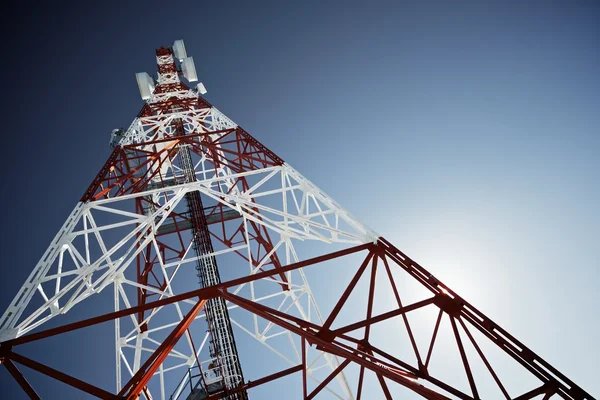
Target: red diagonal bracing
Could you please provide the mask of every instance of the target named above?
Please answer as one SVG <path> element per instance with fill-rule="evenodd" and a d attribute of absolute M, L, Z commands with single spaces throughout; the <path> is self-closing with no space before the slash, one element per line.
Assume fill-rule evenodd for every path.
<path fill-rule="evenodd" d="M 210 230 L 211 237 L 228 247 L 231 248 L 241 244 L 250 244 L 250 252 L 249 256 L 240 250 L 233 250 L 236 254 L 256 267 L 260 266 L 259 271 L 268 271 L 270 265 L 274 270 L 280 270 L 282 266 L 267 229 L 264 225 L 259 224 L 252 220 L 242 220 L 240 223 L 229 227 L 224 224 L 216 225 Z M 280 271 L 279 276 L 279 282 L 283 290 L 289 290 L 287 277 Z M 261 221 L 260 214 L 256 213 L 255 217 Z"/>
<path fill-rule="evenodd" d="M 0 344 L 0 358 L 21 362 L 18 355 L 13 357 L 12 347 L 21 344 L 73 330 L 194 297 L 202 300 L 217 296 L 221 296 L 238 306 L 267 320 L 301 337 L 302 343 L 306 342 L 319 349 L 342 359 L 341 366 L 326 379 L 330 380 L 350 363 L 357 364 L 360 369 L 358 386 L 358 399 L 362 396 L 364 378 L 367 371 L 375 374 L 386 397 L 390 396 L 388 382 L 395 382 L 429 399 L 448 399 L 446 393 L 457 398 L 466 399 L 480 398 L 480 391 L 470 369 L 470 362 L 464 350 L 465 339 L 471 343 L 507 399 L 529 399 L 542 394 L 547 398 L 555 394 L 564 399 L 578 400 L 593 399 L 593 397 L 557 373 L 551 378 L 548 371 L 542 368 L 545 364 L 537 355 L 519 342 L 512 343 L 512 337 L 384 239 L 380 238 L 377 245 L 367 244 L 282 267 L 280 271 L 271 270 L 225 282 L 219 285 L 170 297 L 77 323 L 32 334 Z M 322 326 L 285 313 L 230 293 L 228 289 L 246 283 L 272 276 L 279 272 L 286 272 L 363 251 L 367 254 L 340 300 Z M 370 333 L 373 325 L 399 317 L 410 326 L 404 318 L 410 312 L 424 307 L 437 307 L 440 311 L 430 342 L 424 366 L 419 361 L 415 367 L 410 361 L 398 359 L 373 343 Z M 427 369 L 443 313 L 451 322 L 451 326 L 471 390 L 470 394 L 463 393 L 448 382 L 444 382 L 431 375 Z M 377 315 L 373 313 L 373 302 L 378 290 L 375 284 L 377 272 L 382 270 L 382 265 L 392 286 L 395 287 L 394 276 L 387 271 L 398 267 L 412 276 L 432 292 L 432 297 L 407 305 L 398 300 L 396 309 Z M 488 359 L 471 333 L 472 328 L 479 330 L 493 343 L 525 367 L 521 372 L 526 373 L 530 372 L 540 379 L 540 385 L 523 394 L 508 394 Z M 367 314 L 364 319 L 331 328 L 361 276 L 368 280 Z M 168 351 L 170 345 L 182 335 L 189 318 L 185 318 L 164 344 L 144 366 L 144 370 L 126 387 L 127 395 L 143 389 L 155 368 Z M 348 335 L 353 332 L 362 332 L 363 336 L 359 339 Z M 40 371 L 52 375 L 59 376 L 52 371 Z M 305 392 L 305 398 L 311 398 L 312 394 Z M 303 354 L 303 366 L 307 362 Z M 514 350 L 517 344 L 520 351 Z M 427 387 L 419 383 L 427 383 Z"/>
<path fill-rule="evenodd" d="M 557 388 L 555 393 L 565 399 L 594 399 L 590 395 L 540 357 L 498 325 L 438 280 L 421 266 L 384 239 L 380 237 L 380 244 L 384 249 L 387 256 L 394 261 L 424 286 L 433 292 L 439 294 L 448 294 L 437 299 L 443 300 L 437 302 L 438 307 L 450 316 L 474 327 L 541 381 Z"/>
<path fill-rule="evenodd" d="M 119 399 L 114 394 L 64 373 L 56 370 L 45 365 L 13 352 L 11 352 L 6 356 L 10 360 L 16 362 L 41 373 L 74 387 L 91 395 L 103 399 Z"/>
<path fill-rule="evenodd" d="M 311 400 L 330 382 L 339 374 L 340 374 L 347 365 L 350 364 L 350 360 L 346 359 L 331 373 L 306 397 L 307 400 Z"/>
<path fill-rule="evenodd" d="M 240 392 L 265 384 L 293 373 L 305 370 L 305 365 L 301 364 L 294 367 L 289 368 L 253 381 L 250 381 L 239 387 L 232 390 L 225 390 L 222 392 L 211 395 L 202 400 L 215 400 L 220 399 L 226 396 Z"/>
<path fill-rule="evenodd" d="M 167 163 L 172 166 L 178 155 L 178 144 L 187 144 L 193 153 L 207 157 L 206 165 L 215 169 L 225 166 L 235 173 L 283 164 L 282 160 L 240 128 L 197 133 L 193 132 L 186 132 L 181 121 L 174 120 L 174 136 L 147 142 L 115 148 L 109 159 L 83 196 L 81 201 L 92 201 L 103 198 L 115 197 L 143 192 L 152 188 L 167 188 L 182 182 L 161 175 L 161 167 Z M 163 253 L 157 253 L 152 242 L 137 256 L 138 284 L 163 292 L 167 286 L 167 280 L 162 272 L 156 273 L 156 266 L 161 260 L 166 262 L 164 250 L 172 250 L 181 260 L 190 243 L 183 240 L 180 232 L 191 227 L 189 217 L 179 218 L 176 212 L 169 216 L 173 227 L 170 237 L 176 239 L 177 249 L 168 247 L 164 242 L 170 242 L 169 238 L 156 239 L 157 245 Z M 271 266 L 278 268 L 281 264 L 276 253 L 271 254 L 268 260 L 264 260 L 260 257 L 261 249 L 264 256 L 274 248 L 266 228 L 250 221 L 250 240 L 258 245 L 252 248 L 252 262 L 255 266 L 262 262 L 261 271 Z M 142 304 L 156 294 L 144 288 L 138 288 L 138 304 Z M 144 206 L 152 206 L 150 198 L 137 198 L 137 212 L 144 216 Z M 223 236 L 216 238 L 228 246 L 232 246 L 226 235 L 223 217 Z M 139 323 L 145 319 L 145 314 L 141 312 L 138 316 Z M 280 278 L 284 285 L 287 281 L 285 276 L 281 273 Z M 239 181 L 247 187 L 245 178 Z M 177 226 L 182 220 L 189 223 Z M 243 220 L 239 228 L 245 227 Z M 242 234 L 242 239 L 246 242 L 246 236 Z M 219 212 L 223 215 L 222 204 Z M 236 253 L 246 258 L 240 251 Z M 261 215 L 255 210 L 259 219 Z M 142 329 L 148 328 L 143 324 Z M 215 135 L 219 137 L 213 141 Z"/>
<path fill-rule="evenodd" d="M 138 114 L 138 118 L 148 117 L 170 113 L 175 106 L 181 111 L 191 111 L 201 109 L 206 109 L 212 107 L 210 103 L 201 97 L 195 98 L 178 98 L 174 96 L 162 101 L 158 101 L 151 103 L 146 103 L 142 108 Z M 177 92 L 189 90 L 183 83 L 160 85 L 154 93 L 157 94 L 172 92 Z"/>
<path fill-rule="evenodd" d="M 481 391 L 464 345 L 470 343 L 490 374 L 506 399 L 526 400 L 543 395 L 545 400 L 555 395 L 572 400 L 594 400 L 591 396 L 438 280 L 431 274 L 382 237 L 377 244 L 367 244 L 287 266 L 282 266 L 258 209 L 250 204 L 245 211 L 252 214 L 253 220 L 225 224 L 239 216 L 224 213 L 227 192 L 214 197 L 221 203 L 209 210 L 201 210 L 200 216 L 206 218 L 205 224 L 211 223 L 210 236 L 230 248 L 243 244 L 251 248 L 250 255 L 235 251 L 257 269 L 257 274 L 167 298 L 151 291 L 164 292 L 171 277 L 158 265 L 182 260 L 191 240 L 183 232 L 193 226 L 194 219 L 182 212 L 172 210 L 155 235 L 155 240 L 139 253 L 137 266 L 138 304 L 127 309 L 25 336 L 0 344 L 0 360 L 31 399 L 40 398 L 14 364 L 19 363 L 101 398 L 137 399 L 141 392 L 147 393 L 148 382 L 180 338 L 187 332 L 193 345 L 188 328 L 209 298 L 222 297 L 242 308 L 300 336 L 302 344 L 302 364 L 243 385 L 231 391 L 213 394 L 210 399 L 221 398 L 302 370 L 304 399 L 312 399 L 351 363 L 358 365 L 357 399 L 361 399 L 366 372 L 375 374 L 385 398 L 391 399 L 388 382 L 396 382 L 429 399 L 446 399 L 446 393 L 461 399 L 479 399 Z M 173 60 L 163 57 L 174 56 L 171 48 L 156 49 L 162 81 L 173 83 L 157 85 L 152 100 L 145 104 L 138 116 L 142 125 L 169 121 L 172 133 L 161 139 L 116 147 L 80 200 L 86 202 L 145 192 L 152 189 L 167 190 L 186 181 L 171 170 L 166 177 L 162 173 L 180 160 L 180 147 L 186 147 L 195 158 L 204 160 L 204 168 L 216 176 L 225 170 L 235 174 L 283 165 L 284 161 L 240 127 L 208 132 L 209 103 L 200 96 L 191 96 L 188 86 L 174 79 L 181 74 Z M 195 297 L 199 298 L 194 306 L 116 396 L 108 392 L 48 367 L 12 351 L 14 346 L 134 314 L 140 323 L 156 308 Z M 324 323 L 320 325 L 232 294 L 227 290 L 238 285 L 266 278 L 277 280 L 284 290 L 288 288 L 285 273 L 360 251 L 367 251 L 366 256 Z M 429 369 L 443 318 L 448 318 L 455 343 L 470 390 L 469 395 L 432 375 Z M 471 331 L 477 329 L 488 340 L 519 363 L 523 373 L 529 373 L 540 380 L 539 386 L 524 393 L 511 396 Z M 395 318 L 401 323 L 395 325 L 406 329 L 415 358 L 411 360 L 401 359 L 383 350 L 372 332 L 375 325 Z M 306 343 L 341 358 L 342 362 L 309 394 L 306 383 Z M 414 333 L 407 315 L 411 312 L 427 307 L 440 310 L 425 355 L 417 347 Z M 394 268 L 402 270 L 432 293 L 431 297 L 409 304 L 403 302 L 392 272 Z M 354 321 L 340 323 L 339 316 L 361 279 L 367 280 L 366 313 Z M 395 309 L 375 315 L 374 304 L 378 289 L 376 283 L 378 273 L 389 281 L 396 304 Z M 195 113 L 208 119 L 195 128 L 170 114 L 178 111 L 190 116 Z M 136 212 L 142 216 L 157 206 L 150 196 L 136 198 Z M 248 191 L 250 187 L 246 177 L 235 177 L 235 187 Z M 150 232 L 138 232 L 138 240 Z M 427 388 L 418 382 L 427 382 Z"/>
<path fill-rule="evenodd" d="M 268 310 L 272 318 L 280 318 L 279 322 L 295 322 L 298 328 L 319 338 L 349 351 L 351 350 L 339 341 L 340 335 L 361 328 L 365 328 L 365 335 L 359 347 L 363 352 L 362 356 L 366 359 L 368 354 L 377 354 L 384 359 L 370 359 L 373 363 L 381 364 L 385 361 L 395 363 L 399 371 L 405 371 L 414 377 L 422 379 L 459 398 L 468 399 L 480 397 L 458 329 L 458 324 L 465 327 L 465 331 L 473 341 L 480 356 L 503 392 L 506 392 L 493 369 L 468 331 L 465 324 L 473 324 L 473 320 L 465 313 L 463 300 L 438 281 L 430 274 L 404 255 L 400 255 L 389 243 L 381 240 L 379 250 L 369 253 L 331 313 L 321 328 L 317 329 L 302 321 L 275 310 Z M 399 316 L 404 317 L 410 311 L 428 305 L 436 305 L 441 311 L 431 341 L 426 364 L 428 364 L 431 357 L 431 352 L 439 326 L 439 321 L 443 313 L 448 314 L 461 358 L 472 393 L 469 395 L 458 390 L 450 384 L 430 375 L 426 366 L 419 362 L 416 368 L 408 363 L 397 359 L 374 346 L 369 341 L 369 331 L 373 324 Z M 420 281 L 434 294 L 432 298 L 376 316 L 371 316 L 374 287 L 378 256 L 386 263 L 389 258 Z M 365 320 L 333 330 L 330 328 L 358 281 L 371 264 L 370 292 L 367 301 L 368 314 Z M 565 398 L 584 398 L 577 387 L 563 389 L 555 392 Z M 543 382 L 551 382 L 553 386 L 561 384 L 557 380 L 539 373 L 531 366 L 524 366 Z M 514 352 L 500 344 L 500 348 L 521 362 L 521 357 L 514 357 Z M 336 353 L 314 340 L 319 349 Z M 384 381 L 379 373 L 378 377 L 385 394 L 387 392 Z M 521 354 L 531 352 L 526 347 L 520 344 Z M 273 323 L 278 323 L 264 314 L 259 314 Z M 252 304 L 245 302 L 246 306 L 256 313 L 257 309 L 252 309 Z M 416 357 L 420 360 L 421 356 L 415 346 Z M 304 338 L 311 343 L 311 335 Z M 405 321 L 406 327 L 410 329 L 407 318 Z M 481 330 L 482 323 L 475 326 Z M 393 278 L 389 275 L 393 287 Z M 255 306 L 264 310 L 262 306 Z M 227 298 L 234 303 L 233 299 Z"/>
<path fill-rule="evenodd" d="M 246 283 L 266 278 L 272 275 L 274 271 L 268 271 L 232 280 L 213 287 L 204 288 L 177 295 L 77 322 L 35 333 L 28 334 L 12 340 L 0 343 L 0 361 L 10 360 L 13 356 L 12 347 L 77 330 L 148 310 L 196 297 L 199 299 L 197 306 L 214 297 L 221 295 L 220 290 L 237 286 Z M 143 367 L 146 372 L 140 376 L 134 376 L 127 386 L 129 392 L 123 395 L 131 395 L 137 391 L 144 389 L 145 385 L 165 357 L 168 351 L 181 336 L 193 319 L 192 314 L 196 315 L 199 310 L 193 309 L 173 331 L 162 347 L 158 349 Z M 37 370 L 42 373 L 101 398 L 125 398 L 115 396 L 84 382 L 21 356 L 16 355 L 17 361 Z M 362 251 L 373 246 L 370 244 L 357 246 L 282 267 L 287 272 L 336 258 Z M 240 391 L 251 388 L 297 371 L 301 369 L 297 366 L 245 384 L 235 390 Z"/>
<path fill-rule="evenodd" d="M 317 348 L 334 355 L 356 363 L 374 372 L 411 389 L 427 398 L 436 399 L 448 399 L 448 398 L 425 387 L 408 378 L 383 362 L 381 362 L 365 353 L 357 350 L 352 351 L 340 345 L 336 342 L 329 340 L 322 339 L 316 331 L 303 328 L 286 320 L 286 318 L 282 318 L 277 311 L 264 305 L 247 300 L 227 292 L 223 292 L 221 295 L 234 304 L 275 324 L 303 338 L 308 342 L 317 346 Z"/>
<path fill-rule="evenodd" d="M 10 359 L 5 359 L 3 362 L 7 369 L 24 391 L 29 397 L 30 399 L 35 400 L 39 400 L 41 399 L 37 393 L 14 364 Z"/>
<path fill-rule="evenodd" d="M 140 368 L 137 372 L 121 390 L 118 396 L 123 397 L 129 400 L 137 399 L 139 395 L 161 364 L 175 346 L 178 341 L 185 333 L 198 314 L 203 308 L 208 300 L 200 300 L 191 309 L 166 339 L 162 343 Z"/>
<path fill-rule="evenodd" d="M 139 193 L 149 189 L 173 186 L 173 178 L 168 178 L 161 175 L 161 166 L 165 163 L 174 163 L 178 153 L 177 144 L 185 144 L 189 146 L 190 151 L 200 156 L 206 156 L 208 168 L 213 164 L 215 169 L 225 166 L 235 173 L 240 173 L 283 164 L 283 160 L 277 156 L 243 130 L 239 128 L 199 133 L 187 132 L 184 136 L 170 137 L 142 143 L 116 147 L 107 161 L 82 197 L 81 201 L 92 201 L 102 198 L 112 198 L 124 195 Z M 219 140 L 213 140 L 212 135 L 220 135 Z"/>
<path fill-rule="evenodd" d="M 117 396 L 102 389 L 13 352 L 11 346 L 25 342 L 38 340 L 42 337 L 49 337 L 57 334 L 61 331 L 66 332 L 134 313 L 139 306 L 98 317 L 93 321 L 88 320 L 49 330 L 42 334 L 32 335 L 8 343 L 4 342 L 0 358 L 16 380 L 32 400 L 40 398 L 13 363 L 12 360 L 90 394 L 96 397 L 104 399 L 138 399 L 141 392 L 146 391 L 147 383 L 167 356 L 209 299 L 218 294 L 214 288 L 200 290 L 200 299 L 196 304 L 180 322 L 159 347 L 124 387 Z M 229 394 L 248 389 L 261 385 L 303 369 L 302 364 L 244 384 L 232 391 L 223 392 Z M 209 396 L 210 399 L 220 398 L 220 396 Z"/>

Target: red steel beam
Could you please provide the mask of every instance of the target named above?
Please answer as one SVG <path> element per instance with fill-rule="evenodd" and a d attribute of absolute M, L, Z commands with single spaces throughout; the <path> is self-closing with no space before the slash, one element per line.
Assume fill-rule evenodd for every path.
<path fill-rule="evenodd" d="M 39 400 L 41 399 L 30 384 L 10 359 L 4 359 L 3 362 L 5 366 L 13 377 L 29 397 L 30 399 L 35 400 Z"/>
<path fill-rule="evenodd" d="M 428 352 L 424 366 L 427 368 L 430 360 L 437 335 L 438 330 L 440 325 L 441 319 L 443 315 L 443 310 L 440 309 L 438 315 L 434 329 Z"/>
<path fill-rule="evenodd" d="M 324 323 L 322 329 L 323 334 L 329 331 L 330 327 L 348 298 L 372 259 L 374 255 L 373 251 L 370 251 L 366 258 L 364 260 L 348 286 L 340 298 L 327 319 Z"/>
<path fill-rule="evenodd" d="M 502 384 L 496 373 L 480 348 L 471 334 L 463 320 L 464 319 L 458 319 L 459 323 L 460 323 L 471 342 L 474 347 L 498 386 L 504 395 L 507 400 L 510 400 L 510 396 Z"/>
<path fill-rule="evenodd" d="M 342 371 L 350 362 L 350 360 L 346 359 L 333 371 L 328 376 L 328 377 L 321 382 L 306 398 L 306 400 L 312 400 L 322 389 Z"/>
<path fill-rule="evenodd" d="M 102 389 L 66 374 L 16 353 L 10 352 L 8 356 L 9 359 L 60 381 L 96 397 L 103 399 L 119 399 L 119 397 Z"/>
<path fill-rule="evenodd" d="M 355 352 L 351 352 L 332 342 L 319 337 L 316 333 L 310 332 L 273 315 L 274 310 L 261 304 L 255 303 L 227 292 L 221 294 L 232 303 L 277 325 L 291 332 L 296 334 L 314 344 L 319 348 L 331 354 L 336 355 L 354 362 L 370 370 L 404 386 L 425 397 L 430 399 L 451 400 L 443 395 L 423 386 L 418 383 L 379 364 L 360 356 Z"/>
<path fill-rule="evenodd" d="M 304 365 L 300 364 L 298 365 L 278 372 L 256 380 L 247 382 L 247 383 L 233 390 L 229 390 L 225 392 L 213 395 L 212 395 L 203 400 L 214 400 L 222 398 L 222 397 L 250 389 L 269 382 L 302 370 Z"/>
<path fill-rule="evenodd" d="M 386 400 L 393 400 L 388 387 L 383 377 L 384 376 L 382 376 L 378 374 L 377 376 L 378 380 L 386 398 Z"/>
<path fill-rule="evenodd" d="M 280 271 L 271 270 L 232 280 L 217 286 L 193 291 L 111 313 L 40 332 L 27 335 L 6 342 L 0 343 L 0 348 L 10 355 L 6 358 L 11 358 L 20 363 L 47 375 L 101 398 L 119 398 L 94 386 L 31 360 L 10 351 L 13 346 L 72 331 L 132 314 L 194 297 L 204 300 L 196 304 L 204 303 L 207 299 L 219 296 L 220 290 L 272 276 Z M 155 371 L 166 357 L 176 342 L 186 330 L 195 318 L 186 318 L 177 326 L 181 329 L 174 330 L 170 339 L 164 342 L 155 353 L 139 371 L 140 375 L 133 378 L 127 386 L 123 388 L 123 393 L 127 393 L 126 389 L 129 390 L 129 398 L 134 398 L 143 390 Z M 370 249 L 375 245 L 369 243 L 342 250 L 289 265 L 281 268 L 280 272 L 285 272 L 300 268 L 365 250 Z M 143 372 L 144 368 L 148 368 L 147 373 Z M 274 375 L 271 379 L 277 379 Z"/>
<path fill-rule="evenodd" d="M 307 396 L 307 377 L 306 366 L 307 368 L 306 359 L 306 340 L 303 338 L 301 338 L 302 363 L 302 377 L 303 397 L 301 397 L 305 400 Z"/>
<path fill-rule="evenodd" d="M 372 324 L 389 319 L 393 317 L 401 315 L 405 315 L 406 313 L 434 303 L 436 297 L 433 297 L 414 303 L 404 307 L 381 314 L 374 317 L 367 316 L 367 319 L 358 322 L 330 331 L 337 336 L 341 334 L 347 333 L 364 327 L 369 328 Z"/>
<path fill-rule="evenodd" d="M 170 137 L 166 137 L 162 139 L 158 139 L 151 141 L 140 143 L 134 143 L 123 146 L 124 149 L 138 150 L 137 147 L 144 148 L 151 144 L 155 144 L 167 142 L 175 140 L 179 141 L 183 140 L 183 137 L 177 137 L 174 136 Z M 191 139 L 205 137 L 210 137 L 211 135 L 223 133 L 233 133 L 235 129 L 231 128 L 226 129 L 217 130 L 200 133 L 196 134 L 186 135 L 185 138 L 187 139 Z"/>
<path fill-rule="evenodd" d="M 301 268 L 362 251 L 375 246 L 371 243 L 365 244 L 334 252 L 295 263 L 282 267 L 279 271 L 275 270 L 271 270 L 231 280 L 215 286 L 195 290 L 144 304 L 140 306 L 136 306 L 73 323 L 39 332 L 30 334 L 4 342 L 0 343 L 0 347 L 5 346 L 13 346 L 33 341 L 97 324 L 132 314 L 149 309 L 158 307 L 188 299 L 194 297 L 198 297 L 204 299 L 208 299 L 219 296 L 219 289 L 225 289 L 272 276 L 282 272 L 286 272 Z"/>
<path fill-rule="evenodd" d="M 120 391 L 118 397 L 123 397 L 129 400 L 136 399 L 147 384 L 153 375 L 176 344 L 181 337 L 187 330 L 197 315 L 204 307 L 208 300 L 204 299 L 198 301 L 180 322 L 171 333 L 139 369 L 138 371 Z"/>
<path fill-rule="evenodd" d="M 479 398 L 476 386 L 470 366 L 468 360 L 456 323 L 454 316 L 450 316 L 450 320 L 455 338 L 457 343 L 465 371 L 467 375 L 470 387 L 474 398 Z"/>
<path fill-rule="evenodd" d="M 501 349 L 543 382 L 550 382 L 557 387 L 556 393 L 565 399 L 593 399 L 593 397 L 560 372 L 497 324 L 441 282 L 421 266 L 385 239 L 380 236 L 378 244 L 384 247 L 385 254 L 400 266 L 430 291 L 437 294 L 442 293 L 441 286 L 449 294 L 447 304 L 452 304 L 452 310 L 444 309 L 448 314 L 461 317 L 472 325 Z"/>
<path fill-rule="evenodd" d="M 271 166 L 282 165 L 284 161 L 245 132 L 241 128 L 212 131 L 160 139 L 147 142 L 116 147 L 111 155 L 82 197 L 80 201 L 93 201 L 103 196 L 108 196 L 112 193 L 113 197 L 129 193 L 138 193 L 145 189 L 151 178 L 159 174 L 160 168 L 150 168 L 151 165 L 160 164 L 167 158 L 172 159 L 176 153 L 173 147 L 180 142 L 188 143 L 195 154 L 204 154 L 208 151 L 211 155 L 211 161 L 215 166 L 227 160 L 230 168 L 236 172 L 254 170 Z M 138 147 L 166 142 L 172 142 L 169 146 L 154 152 L 138 149 Z M 226 136 L 232 135 L 233 139 L 229 141 L 210 141 L 210 135 L 222 133 Z M 253 146 L 256 151 L 251 152 L 239 149 L 240 142 Z M 128 162 L 136 159 L 140 162 L 132 169 Z M 238 150 L 232 150 L 227 145 L 238 144 Z M 125 150 L 137 151 L 137 154 L 127 154 Z M 137 175 L 137 172 L 147 170 L 142 176 Z M 117 188 L 116 193 L 112 191 Z"/>
<path fill-rule="evenodd" d="M 429 363 L 443 311 L 448 313 L 452 323 L 456 317 L 470 340 L 475 342 L 466 325 L 468 321 L 542 381 L 543 385 L 534 391 L 545 390 L 544 394 L 556 394 L 566 399 L 594 399 L 574 384 L 570 389 L 563 383 L 572 384 L 570 380 L 558 381 L 555 377 L 547 378 L 546 365 L 540 361 L 537 355 L 524 346 L 516 350 L 515 344 L 521 345 L 498 326 L 396 249 L 382 238 L 378 244 L 384 248 L 382 254 L 373 243 L 369 243 L 289 265 L 278 270 L 271 270 L 232 280 L 210 288 L 200 289 L 127 309 L 11 340 L 0 344 L 7 358 L 20 362 L 16 357 L 23 357 L 11 352 L 11 346 L 29 342 L 124 316 L 143 310 L 157 307 L 194 297 L 205 299 L 219 296 L 296 334 L 323 350 L 360 364 L 362 377 L 366 368 L 375 372 L 379 379 L 384 377 L 401 384 L 426 397 L 445 399 L 445 397 L 412 381 L 392 367 L 365 353 L 373 351 L 399 365 L 403 363 L 373 346 L 365 340 L 360 342 L 343 334 L 400 315 L 404 316 L 405 312 L 434 303 L 440 310 L 423 370 L 411 372 L 462 399 L 471 397 L 429 375 L 426 370 Z M 370 251 L 325 324 L 330 326 L 356 283 L 362 275 L 375 254 L 377 258 L 382 258 L 388 271 L 386 256 L 390 258 L 434 293 L 434 297 L 373 317 L 369 315 L 365 320 L 331 331 L 317 325 L 228 293 L 228 288 L 350 254 L 365 250 Z M 478 345 L 473 344 L 505 396 L 509 397 Z M 19 359 L 37 366 L 39 372 L 48 371 L 48 375 L 56 377 L 59 373 L 25 358 Z M 466 358 L 462 358 L 473 394 L 478 396 Z M 458 327 L 455 322 L 452 327 L 462 356 L 464 352 L 458 331 Z M 348 340 L 359 344 L 360 351 L 354 350 L 336 339 Z M 143 389 L 146 383 L 139 381 L 135 389 Z M 165 357 L 168 352 L 163 351 L 154 358 Z M 371 284 L 374 285 L 375 270 L 371 272 Z M 94 386 L 89 385 L 88 389 L 94 390 Z M 150 379 L 151 373 L 143 377 Z M 522 395 L 529 396 L 533 391 Z M 153 361 L 148 367 L 154 366 Z"/>
<path fill-rule="evenodd" d="M 360 370 L 358 383 L 357 394 L 356 400 L 361 400 L 363 383 L 364 379 L 365 368 L 364 366 L 360 366 Z"/>
<path fill-rule="evenodd" d="M 547 392 L 551 390 L 551 386 L 550 385 L 546 383 L 541 386 L 526 393 L 515 398 L 514 400 L 529 400 L 541 394 L 547 394 Z"/>
<path fill-rule="evenodd" d="M 420 370 L 424 370 L 426 369 L 423 364 L 421 355 L 418 349 L 418 347 L 408 320 L 406 313 L 402 313 L 402 317 L 410 339 L 418 364 Z M 397 287 L 394 281 L 393 275 L 389 266 L 387 259 L 384 253 L 381 257 L 383 261 L 385 269 L 395 297 L 399 308 L 402 308 L 403 306 Z"/>

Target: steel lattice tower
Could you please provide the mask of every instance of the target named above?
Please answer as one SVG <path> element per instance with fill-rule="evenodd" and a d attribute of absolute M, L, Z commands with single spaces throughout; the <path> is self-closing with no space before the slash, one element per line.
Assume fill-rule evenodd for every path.
<path fill-rule="evenodd" d="M 295 373 L 302 385 L 301 398 L 310 399 L 326 394 L 341 399 L 367 398 L 368 377 L 373 377 L 382 398 L 392 398 L 391 385 L 398 385 L 428 399 L 532 398 L 592 399 L 594 398 L 398 249 L 350 214 L 326 194 L 204 99 L 204 85 L 191 88 L 186 84 L 197 81 L 193 59 L 187 56 L 182 40 L 168 48 L 156 49 L 157 79 L 141 72 L 136 75 L 142 98 L 147 101 L 129 128 L 114 130 L 111 141 L 113 151 L 0 320 L 0 361 L 32 400 L 41 398 L 17 367 L 22 365 L 102 399 L 252 399 L 252 388 Z M 114 325 L 116 389 L 110 392 L 21 355 L 20 346 L 111 321 Z M 304 273 L 306 268 L 326 268 L 336 261 L 350 269 L 349 281 L 328 314 L 321 314 Z M 106 299 L 114 311 L 52 328 L 43 327 L 93 296 Z M 235 337 L 247 337 L 280 362 L 274 371 L 257 376 L 254 366 L 271 363 L 243 358 Z M 458 355 L 455 369 L 462 371 L 466 387 L 442 377 L 433 367 L 439 346 L 452 346 Z M 511 388 L 498 372 L 490 353 L 495 351 L 511 361 L 514 373 L 531 385 Z M 433 309 L 432 330 L 418 328 L 414 314 Z M 395 340 L 393 348 L 382 346 L 377 329 L 386 324 L 386 334 Z M 384 291 L 388 297 L 387 308 L 380 308 L 376 300 Z M 453 340 L 436 346 L 444 331 Z M 412 297 L 407 285 L 414 285 L 421 293 Z M 480 383 L 483 375 L 493 382 L 491 386 Z M 410 354 L 394 351 L 405 344 Z M 406 343 L 399 343 L 401 330 Z"/>

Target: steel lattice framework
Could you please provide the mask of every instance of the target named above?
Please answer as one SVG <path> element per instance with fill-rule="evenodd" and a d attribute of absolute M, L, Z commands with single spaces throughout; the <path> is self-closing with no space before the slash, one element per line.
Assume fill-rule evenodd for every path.
<path fill-rule="evenodd" d="M 483 374 L 492 379 L 499 398 L 513 399 L 552 398 L 594 399 L 587 393 L 378 234 L 357 220 L 316 186 L 182 82 L 172 48 L 157 49 L 158 84 L 129 128 L 118 136 L 111 154 L 0 319 L 0 360 L 32 400 L 40 397 L 17 368 L 18 363 L 98 397 L 108 399 L 187 398 L 190 385 L 205 388 L 204 398 L 245 398 L 247 390 L 293 373 L 301 375 L 304 400 L 326 393 L 338 399 L 362 399 L 367 375 L 373 376 L 384 398 L 392 398 L 390 385 L 398 384 L 428 399 L 464 399 L 493 398 L 478 381 Z M 116 388 L 112 393 L 25 357 L 19 351 L 20 345 L 111 321 L 114 325 Z M 227 362 L 218 358 L 230 357 L 232 370 L 252 360 L 238 360 L 237 349 L 214 351 L 216 341 L 233 340 L 232 326 L 238 335 L 247 335 L 288 367 L 249 382 L 238 373 L 226 371 Z M 305 268 L 327 268 L 333 262 L 342 262 L 350 278 L 330 313 L 321 314 L 305 275 Z M 460 355 L 458 366 L 467 382 L 466 390 L 431 371 L 435 346 L 444 328 L 453 340 L 450 344 Z M 90 298 L 111 292 L 112 312 L 49 329 L 42 326 Z M 525 391 L 512 392 L 495 368 L 489 349 L 509 357 L 515 372 L 537 383 Z M 387 322 L 392 336 L 404 332 L 411 354 L 401 356 L 379 344 L 373 331 Z M 414 314 L 426 309 L 435 311 L 433 329 L 426 332 L 416 326 Z M 217 390 L 209 391 L 211 373 L 231 381 Z M 386 285 L 389 301 L 385 312 L 376 307 L 376 299 L 384 290 Z M 405 291 L 408 284 L 418 287 L 422 296 L 408 300 Z M 190 268 L 201 275 L 202 287 L 190 281 Z M 360 312 L 349 303 L 358 292 L 363 308 Z M 349 380 L 346 373 L 351 366 L 358 369 L 356 379 Z"/>

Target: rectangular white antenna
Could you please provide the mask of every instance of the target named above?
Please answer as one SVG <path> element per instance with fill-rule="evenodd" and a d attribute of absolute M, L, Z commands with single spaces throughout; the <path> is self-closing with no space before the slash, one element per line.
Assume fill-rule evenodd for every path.
<path fill-rule="evenodd" d="M 181 61 L 187 57 L 186 49 L 185 48 L 184 41 L 182 40 L 176 40 L 173 45 L 173 52 L 176 58 L 180 61 Z"/>
<path fill-rule="evenodd" d="M 207 91 L 203 83 L 201 82 L 197 84 L 197 89 L 199 93 L 203 95 L 207 93 Z"/>
<path fill-rule="evenodd" d="M 144 101 L 145 100 L 149 99 L 154 91 L 155 87 L 152 77 L 145 72 L 136 73 L 136 78 L 141 97 Z"/>
<path fill-rule="evenodd" d="M 196 72 L 195 65 L 193 59 L 193 57 L 187 57 L 182 60 L 181 64 L 184 77 L 190 82 L 195 82 L 198 80 Z"/>

